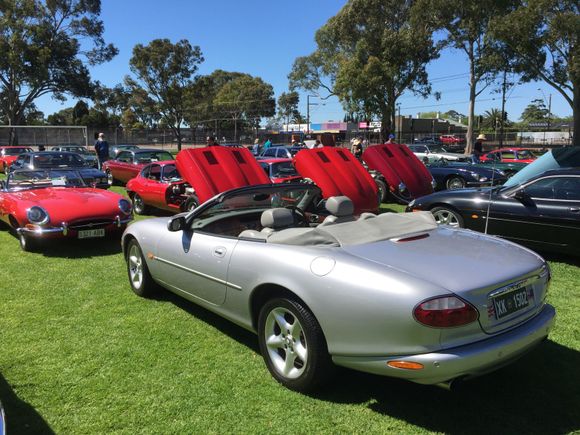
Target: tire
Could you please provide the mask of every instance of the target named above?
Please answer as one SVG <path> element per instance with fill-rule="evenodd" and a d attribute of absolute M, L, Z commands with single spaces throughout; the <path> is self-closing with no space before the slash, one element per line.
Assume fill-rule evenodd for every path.
<path fill-rule="evenodd" d="M 23 233 L 19 233 L 18 236 L 21 249 L 26 252 L 34 252 L 38 251 L 40 244 L 38 240 L 33 237 L 27 235 Z"/>
<path fill-rule="evenodd" d="M 133 211 L 138 215 L 145 215 L 149 213 L 149 208 L 144 202 L 142 198 L 136 193 L 134 193 L 131 197 L 133 207 Z"/>
<path fill-rule="evenodd" d="M 8 175 L 8 167 L 5 162 L 4 164 L 3 162 L 3 173 L 7 175 Z"/>
<path fill-rule="evenodd" d="M 183 211 L 187 211 L 188 212 L 194 209 L 199 206 L 199 201 L 198 197 L 194 194 L 190 196 L 189 196 L 187 200 L 185 202 L 183 207 Z"/>
<path fill-rule="evenodd" d="M 131 287 L 134 293 L 141 297 L 151 297 L 158 293 L 160 288 L 153 280 L 151 276 L 141 249 L 137 240 L 132 239 L 127 246 L 127 255 L 126 259 L 128 276 Z"/>
<path fill-rule="evenodd" d="M 446 188 L 449 190 L 454 190 L 458 189 L 465 188 L 466 184 L 466 182 L 462 177 L 456 176 L 452 176 L 446 180 Z"/>
<path fill-rule="evenodd" d="M 106 172 L 107 180 L 108 185 L 110 186 L 114 186 L 115 184 L 115 180 L 113 176 L 113 175 L 109 169 L 108 169 L 104 172 Z"/>
<path fill-rule="evenodd" d="M 380 204 L 384 203 L 387 199 L 388 191 L 389 191 L 386 183 L 382 180 L 377 178 L 375 181 L 376 184 L 378 189 L 379 203 Z"/>
<path fill-rule="evenodd" d="M 328 353 L 326 341 L 321 328 L 316 319 L 310 310 L 294 299 L 284 298 L 277 298 L 266 302 L 260 311 L 258 323 L 258 331 L 260 350 L 268 369 L 273 377 L 280 383 L 289 389 L 301 392 L 305 392 L 313 390 L 325 383 L 332 375 L 334 371 L 334 366 Z"/>
<path fill-rule="evenodd" d="M 462 217 L 458 212 L 451 208 L 442 206 L 438 206 L 430 210 L 438 224 L 448 225 L 452 227 L 459 228 L 464 228 L 464 221 Z"/>

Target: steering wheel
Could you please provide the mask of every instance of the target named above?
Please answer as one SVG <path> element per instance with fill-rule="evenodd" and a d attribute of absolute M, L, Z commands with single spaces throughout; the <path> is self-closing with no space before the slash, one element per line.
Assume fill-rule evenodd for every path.
<path fill-rule="evenodd" d="M 296 225 L 300 227 L 309 227 L 309 223 L 304 211 L 300 208 L 296 206 L 292 205 L 291 206 L 287 206 L 286 208 L 292 211 Z"/>

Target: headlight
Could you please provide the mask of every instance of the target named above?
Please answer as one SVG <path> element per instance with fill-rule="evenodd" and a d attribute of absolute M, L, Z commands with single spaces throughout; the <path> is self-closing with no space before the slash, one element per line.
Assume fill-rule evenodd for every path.
<path fill-rule="evenodd" d="M 481 178 L 479 174 L 475 173 L 472 172 L 471 174 L 474 179 L 478 181 L 484 181 L 486 180 Z"/>
<path fill-rule="evenodd" d="M 124 199 L 120 199 L 118 203 L 118 206 L 121 211 L 125 214 L 127 215 L 131 214 L 132 209 L 132 205 L 131 204 L 128 200 Z"/>
<path fill-rule="evenodd" d="M 407 190 L 407 189 L 406 185 L 402 182 L 398 185 L 398 190 L 401 192 L 403 192 Z"/>
<path fill-rule="evenodd" d="M 489 179 L 486 177 L 480 177 L 479 181 L 481 182 L 485 182 Z"/>
<path fill-rule="evenodd" d="M 408 208 L 412 208 L 415 204 L 416 200 L 414 199 L 408 203 Z"/>
<path fill-rule="evenodd" d="M 38 206 L 34 206 L 27 210 L 27 218 L 31 223 L 41 225 L 45 224 L 49 222 L 49 216 L 46 210 Z"/>
<path fill-rule="evenodd" d="M 506 176 L 506 173 L 502 170 L 496 170 L 500 175 L 505 176 Z"/>
<path fill-rule="evenodd" d="M 433 178 L 432 177 L 431 184 L 432 188 L 435 189 L 437 185 L 437 183 L 435 179 Z"/>

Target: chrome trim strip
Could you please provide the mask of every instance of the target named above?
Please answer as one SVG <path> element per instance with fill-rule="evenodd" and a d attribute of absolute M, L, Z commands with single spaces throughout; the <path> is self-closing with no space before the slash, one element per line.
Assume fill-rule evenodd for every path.
<path fill-rule="evenodd" d="M 170 261 L 153 255 L 152 259 L 177 268 L 179 269 L 193 274 L 210 280 L 233 288 L 241 291 L 243 288 L 237 285 L 221 279 L 186 267 Z"/>

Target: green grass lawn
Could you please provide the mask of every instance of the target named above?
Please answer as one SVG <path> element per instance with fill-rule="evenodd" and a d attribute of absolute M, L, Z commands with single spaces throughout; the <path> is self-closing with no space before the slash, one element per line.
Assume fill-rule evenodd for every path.
<path fill-rule="evenodd" d="M 342 369 L 331 386 L 318 394 L 302 395 L 283 388 L 271 378 L 258 351 L 256 336 L 168 292 L 156 300 L 141 299 L 131 292 L 118 242 L 55 243 L 42 253 L 22 253 L 15 238 L 5 228 L 0 229 L 0 398 L 6 409 L 9 434 L 36 433 L 231 433 L 408 433 L 431 432 L 462 433 L 566 433 L 580 430 L 580 338 L 578 316 L 580 309 L 580 269 L 578 261 L 568 258 L 551 258 L 553 280 L 548 299 L 558 308 L 558 324 L 547 342 L 512 365 L 466 384 L 458 393 Z M 402 207 L 389 204 L 383 208 L 399 212 Z"/>

